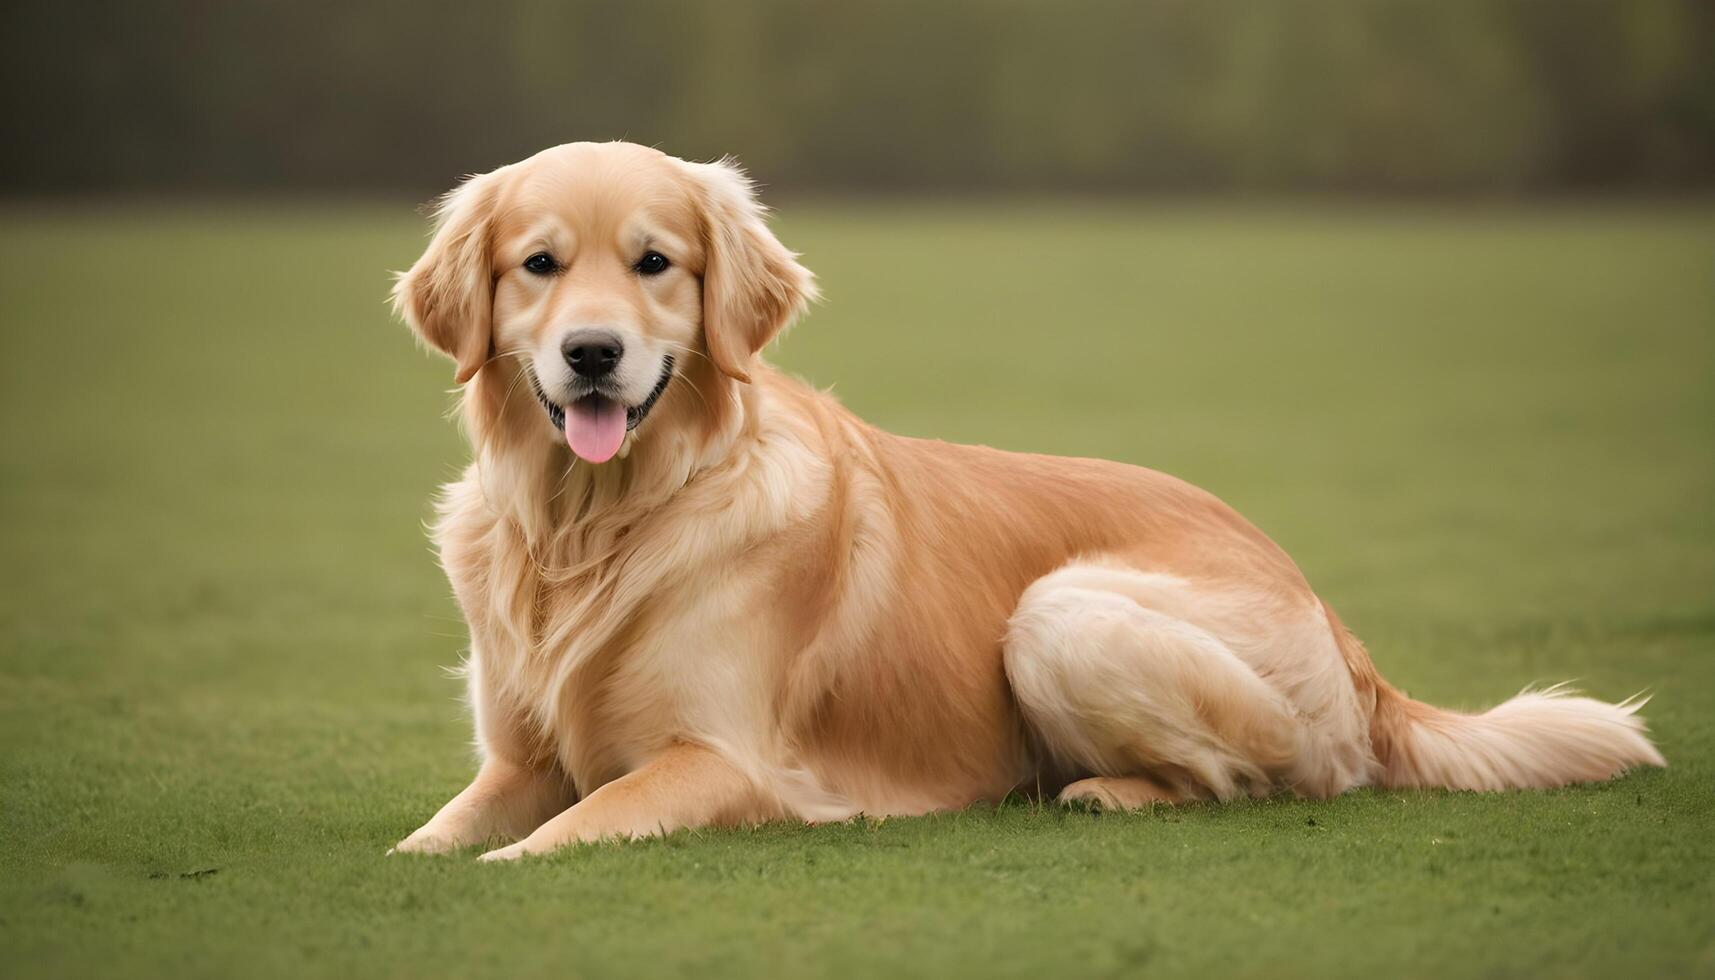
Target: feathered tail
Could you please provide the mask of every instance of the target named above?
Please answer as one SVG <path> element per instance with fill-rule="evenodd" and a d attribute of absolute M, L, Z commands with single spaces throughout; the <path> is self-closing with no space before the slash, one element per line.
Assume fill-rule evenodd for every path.
<path fill-rule="evenodd" d="M 1390 787 L 1434 787 L 1487 791 L 1515 788 L 1543 788 L 1610 779 L 1638 765 L 1666 766 L 1664 758 L 1646 736 L 1646 726 L 1637 713 L 1649 699 L 1633 698 L 1616 705 L 1581 696 L 1561 685 L 1538 691 L 1526 691 L 1481 714 L 1466 715 L 1423 704 L 1389 689 L 1386 707 L 1380 700 L 1372 731 L 1382 767 L 1381 784 Z M 1387 727 L 1384 738 L 1375 740 L 1376 728 Z"/>
<path fill-rule="evenodd" d="M 1545 788 L 1610 779 L 1635 766 L 1666 766 L 1664 758 L 1648 738 L 1646 726 L 1637 713 L 1649 700 L 1638 696 L 1616 704 L 1581 696 L 1564 685 L 1526 691 L 1481 714 L 1465 714 L 1438 708 L 1409 698 L 1380 678 L 1363 647 L 1328 610 L 1328 617 L 1358 689 L 1373 691 L 1375 707 L 1371 723 L 1372 749 L 1380 766 L 1378 784 L 1388 787 L 1434 787 L 1487 792 L 1515 788 Z"/>

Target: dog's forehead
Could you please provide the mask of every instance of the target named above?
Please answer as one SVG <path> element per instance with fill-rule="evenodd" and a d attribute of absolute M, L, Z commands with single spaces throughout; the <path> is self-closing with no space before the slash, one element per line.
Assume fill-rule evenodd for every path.
<path fill-rule="evenodd" d="M 525 223 L 552 218 L 582 233 L 605 238 L 635 235 L 641 225 L 688 237 L 695 229 L 695 201 L 685 173 L 663 154 L 621 144 L 577 144 L 540 155 L 522 164 L 508 212 Z"/>

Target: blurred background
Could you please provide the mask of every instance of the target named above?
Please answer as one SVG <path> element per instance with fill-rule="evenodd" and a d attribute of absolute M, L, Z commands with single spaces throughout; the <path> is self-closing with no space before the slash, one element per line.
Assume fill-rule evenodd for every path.
<path fill-rule="evenodd" d="M 1620 191 L 1662 193 L 1709 187 L 1715 179 L 1715 7 L 1704 0 L 1494 0 L 1461 4 L 1420 0 L 1064 0 L 902 0 L 829 5 L 788 0 L 637 0 L 451 2 L 447 0 L 282 0 L 58 3 L 22 0 L 6 4 L 0 62 L 0 106 L 12 135 L 0 161 L 0 192 L 23 195 L 111 192 L 243 193 L 287 190 L 432 194 L 452 181 L 571 139 L 628 138 L 696 159 L 735 153 L 772 187 L 789 191 L 1362 192 L 1502 195 Z"/>
<path fill-rule="evenodd" d="M 0 16 L 0 777 L 0 943 L 7 976 L 869 976 L 1242 975 L 1620 976 L 1707 974 L 1715 855 L 1715 11 L 1710 0 L 720 0 L 487 0 L 7 0 Z M 1655 690 L 1646 716 L 1673 768 L 1594 788 L 1496 797 L 1372 794 L 1099 819 L 1027 806 L 878 825 L 715 832 L 511 869 L 382 858 L 470 776 L 470 728 L 444 670 L 465 652 L 465 630 L 422 532 L 434 491 L 467 461 L 446 360 L 419 351 L 385 304 L 391 271 L 409 267 L 427 240 L 422 205 L 460 179 L 562 142 L 617 137 L 695 159 L 736 155 L 762 184 L 780 236 L 819 276 L 826 299 L 768 355 L 878 424 L 907 434 L 1147 464 L 1210 488 L 1284 546 L 1398 685 L 1436 704 L 1477 709 L 1530 684 L 1572 679 L 1604 698 Z"/>

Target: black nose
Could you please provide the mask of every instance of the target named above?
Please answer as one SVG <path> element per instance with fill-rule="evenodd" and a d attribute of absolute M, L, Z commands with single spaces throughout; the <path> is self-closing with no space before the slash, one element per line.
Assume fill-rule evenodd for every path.
<path fill-rule="evenodd" d="M 562 345 L 563 354 L 568 364 L 578 376 L 591 379 L 604 377 L 613 371 L 623 354 L 623 344 L 615 334 L 601 330 L 583 330 L 567 336 Z"/>

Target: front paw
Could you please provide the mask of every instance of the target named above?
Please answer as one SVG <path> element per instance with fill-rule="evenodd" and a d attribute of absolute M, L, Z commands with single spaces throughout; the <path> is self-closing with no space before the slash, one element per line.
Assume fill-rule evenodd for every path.
<path fill-rule="evenodd" d="M 478 860 L 484 862 L 512 861 L 533 853 L 535 853 L 527 849 L 525 840 L 516 843 L 489 851 L 481 855 Z"/>
<path fill-rule="evenodd" d="M 426 826 L 412 833 L 387 852 L 389 854 L 443 854 L 453 850 L 460 846 L 459 842 L 449 835 L 440 833 L 430 827 Z"/>

